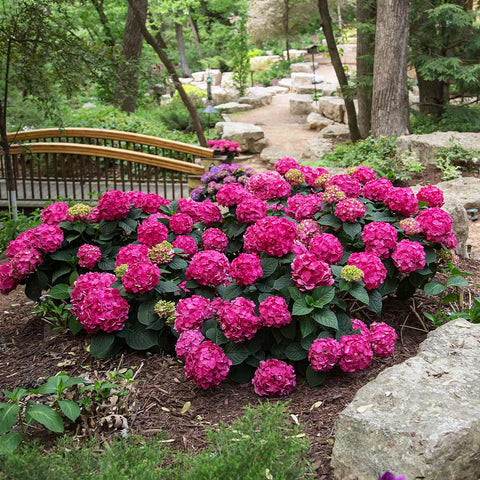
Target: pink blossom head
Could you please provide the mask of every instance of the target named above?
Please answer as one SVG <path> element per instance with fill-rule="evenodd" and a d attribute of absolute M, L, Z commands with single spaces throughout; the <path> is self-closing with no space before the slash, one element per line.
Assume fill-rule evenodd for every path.
<path fill-rule="evenodd" d="M 120 248 L 118 253 L 116 257 L 115 267 L 126 264 L 128 265 L 136 263 L 141 263 L 149 261 L 148 255 L 149 249 L 147 245 L 139 244 L 130 244 Z"/>
<path fill-rule="evenodd" d="M 63 202 L 56 202 L 47 206 L 42 210 L 41 215 L 41 219 L 44 224 L 57 225 L 61 222 L 66 220 L 66 213 L 69 208 L 67 204 Z"/>
<path fill-rule="evenodd" d="M 217 286 L 225 284 L 228 279 L 230 271 L 230 265 L 226 256 L 222 253 L 212 250 L 205 250 L 195 254 L 190 263 L 185 274 L 187 280 L 194 280 L 202 285 Z"/>
<path fill-rule="evenodd" d="M 221 212 L 218 206 L 211 201 L 212 200 L 207 199 L 199 204 L 198 213 L 199 221 L 203 222 L 207 227 L 214 225 L 216 223 L 222 223 L 223 219 Z"/>
<path fill-rule="evenodd" d="M 126 218 L 131 209 L 129 199 L 126 193 L 118 190 L 110 190 L 102 194 L 97 205 L 101 218 L 107 221 L 112 221 Z"/>
<path fill-rule="evenodd" d="M 146 193 L 137 190 L 127 191 L 126 193 L 129 203 L 135 208 L 141 208 L 143 200 L 146 194 Z"/>
<path fill-rule="evenodd" d="M 362 202 L 355 198 L 347 198 L 340 201 L 336 206 L 335 212 L 335 216 L 344 222 L 346 221 L 353 222 L 359 219 L 364 217 L 366 213 L 366 207 Z"/>
<path fill-rule="evenodd" d="M 43 262 L 43 258 L 42 254 L 39 250 L 31 248 L 33 249 L 26 249 L 18 253 L 11 258 L 10 263 L 13 275 L 17 280 L 23 280 L 36 271 L 37 267 Z"/>
<path fill-rule="evenodd" d="M 315 188 L 319 188 L 324 189 L 326 188 L 329 182 L 333 177 L 333 175 L 332 175 L 327 172 L 320 174 L 315 180 L 315 185 L 314 183 Z"/>
<path fill-rule="evenodd" d="M 92 270 L 95 266 L 102 258 L 102 253 L 99 247 L 94 245 L 84 244 L 80 246 L 77 254 L 78 260 L 78 265 L 83 268 L 90 270 Z"/>
<path fill-rule="evenodd" d="M 314 237 L 321 233 L 321 228 L 319 224 L 315 220 L 309 219 L 305 219 L 300 222 L 297 226 L 297 240 L 303 244 L 308 246 Z"/>
<path fill-rule="evenodd" d="M 297 221 L 301 221 L 305 219 L 311 219 L 315 214 L 323 209 L 323 200 L 320 196 L 313 194 L 308 195 L 296 194 L 295 196 L 289 197 L 287 201 L 288 209 L 288 215 L 293 218 Z"/>
<path fill-rule="evenodd" d="M 184 330 L 180 335 L 175 346 L 175 350 L 177 357 L 181 358 L 185 358 L 189 354 L 193 352 L 205 339 L 202 333 L 198 330 Z"/>
<path fill-rule="evenodd" d="M 262 325 L 266 327 L 271 327 L 280 328 L 291 323 L 292 319 L 287 303 L 283 297 L 276 296 L 272 296 L 266 298 L 259 306 L 259 312 Z"/>
<path fill-rule="evenodd" d="M 333 285 L 334 281 L 330 267 L 327 263 L 319 259 L 314 255 L 310 253 L 304 253 L 296 256 L 292 263 L 292 267 L 291 278 L 299 289 L 303 291 L 309 291 L 322 286 L 329 286 Z"/>
<path fill-rule="evenodd" d="M 360 334 L 364 336 L 368 339 L 370 339 L 370 331 L 367 326 L 364 322 L 356 318 L 352 318 L 351 321 L 352 325 L 352 329 L 353 331 L 358 330 L 360 330 Z"/>
<path fill-rule="evenodd" d="M 450 215 L 439 207 L 433 207 L 421 212 L 416 219 L 421 226 L 422 232 L 428 240 L 433 242 L 442 243 L 442 240 L 452 231 L 453 221 Z"/>
<path fill-rule="evenodd" d="M 448 249 L 453 249 L 457 247 L 458 243 L 458 241 L 453 231 L 451 231 L 443 237 L 441 241 L 442 244 Z"/>
<path fill-rule="evenodd" d="M 229 242 L 228 238 L 223 231 L 217 228 L 207 228 L 202 235 L 202 242 L 205 250 L 214 250 L 220 252 L 225 252 Z"/>
<path fill-rule="evenodd" d="M 176 309 L 175 330 L 179 333 L 189 330 L 199 330 L 202 326 L 204 321 L 209 317 L 211 310 L 210 301 L 202 296 L 197 295 L 193 295 L 185 299 L 181 299 L 177 304 Z"/>
<path fill-rule="evenodd" d="M 288 395 L 292 392 L 296 385 L 296 379 L 293 366 L 289 365 L 281 360 L 275 359 L 269 359 L 261 362 L 254 375 L 252 382 L 256 394 L 262 396 L 275 396 Z"/>
<path fill-rule="evenodd" d="M 332 369 L 338 362 L 342 354 L 342 350 L 339 342 L 332 338 L 316 338 L 313 342 L 309 350 L 308 357 L 312 369 L 319 372 L 326 372 Z"/>
<path fill-rule="evenodd" d="M 247 180 L 245 187 L 248 193 L 262 200 L 271 200 L 289 196 L 291 192 L 291 186 L 278 172 L 274 171 L 265 171 L 267 172 L 255 174 Z"/>
<path fill-rule="evenodd" d="M 150 221 L 146 220 L 140 225 L 137 230 L 137 238 L 139 242 L 150 247 L 163 242 L 167 240 L 168 234 L 168 229 L 165 225 L 155 220 Z"/>
<path fill-rule="evenodd" d="M 364 275 L 363 279 L 365 283 L 365 287 L 368 291 L 374 289 L 380 286 L 385 280 L 387 275 L 387 271 L 380 258 L 373 253 L 363 252 L 356 252 L 351 254 L 346 264 L 355 266 L 363 271 Z"/>
<path fill-rule="evenodd" d="M 173 325 L 175 318 L 175 314 L 176 306 L 174 302 L 165 300 L 159 300 L 154 306 L 154 312 L 169 325 Z"/>
<path fill-rule="evenodd" d="M 275 169 L 279 174 L 284 175 L 290 170 L 293 169 L 299 169 L 300 165 L 298 163 L 294 158 L 290 157 L 284 157 L 277 161 L 275 165 Z"/>
<path fill-rule="evenodd" d="M 319 259 L 329 264 L 336 264 L 343 257 L 343 248 L 339 240 L 334 235 L 325 233 L 321 233 L 312 239 L 309 245 L 309 252 L 315 255 Z"/>
<path fill-rule="evenodd" d="M 121 279 L 121 280 L 126 292 L 143 294 L 153 289 L 158 284 L 161 273 L 157 266 L 149 262 L 143 263 L 136 263 L 129 265 Z"/>
<path fill-rule="evenodd" d="M 410 216 L 418 211 L 418 201 L 412 189 L 408 187 L 403 188 L 397 187 L 392 187 L 389 191 L 384 201 L 386 206 L 393 212 L 401 214 L 405 216 Z"/>
<path fill-rule="evenodd" d="M 193 219 L 189 216 L 185 214 L 181 213 L 176 213 L 170 217 L 169 222 L 169 226 L 171 231 L 178 235 L 192 232 L 193 226 Z"/>
<path fill-rule="evenodd" d="M 391 224 L 384 222 L 372 222 L 364 226 L 362 233 L 362 239 L 365 245 L 365 252 L 373 253 L 382 259 L 387 259 L 390 255 L 390 251 L 395 247 L 398 236 L 396 229 Z"/>
<path fill-rule="evenodd" d="M 75 282 L 70 297 L 72 305 L 72 313 L 74 313 L 74 309 L 75 305 L 82 301 L 85 297 L 89 295 L 92 290 L 99 288 L 110 287 L 117 279 L 115 275 L 109 273 L 89 272 L 79 276 Z"/>
<path fill-rule="evenodd" d="M 172 242 L 173 247 L 179 249 L 183 250 L 183 254 L 189 257 L 193 257 L 198 251 L 198 247 L 194 239 L 188 236 L 180 235 Z"/>
<path fill-rule="evenodd" d="M 64 235 L 62 229 L 57 225 L 41 224 L 31 230 L 32 235 L 31 242 L 31 248 L 35 248 L 44 253 L 52 253 L 60 248 L 64 240 Z"/>
<path fill-rule="evenodd" d="M 429 186 L 421 187 L 416 196 L 418 200 L 422 202 L 426 202 L 428 207 L 442 207 L 444 204 L 444 198 L 442 190 L 435 186 L 431 185 Z"/>
<path fill-rule="evenodd" d="M 366 184 L 367 182 L 372 181 L 376 179 L 376 174 L 374 170 L 369 167 L 365 166 L 360 166 L 355 168 L 351 175 L 352 177 L 362 184 Z"/>
<path fill-rule="evenodd" d="M 226 338 L 236 343 L 245 341 L 253 338 L 261 326 L 261 320 L 255 313 L 255 303 L 243 297 L 238 297 L 230 302 L 224 302 L 223 306 L 218 312 L 219 317 L 222 330 Z"/>
<path fill-rule="evenodd" d="M 372 349 L 376 355 L 382 358 L 387 358 L 393 355 L 395 343 L 397 339 L 397 334 L 393 328 L 382 322 L 373 322 L 370 327 L 370 340 Z"/>
<path fill-rule="evenodd" d="M 392 188 L 393 188 L 393 184 L 386 178 L 382 177 L 377 179 L 369 181 L 365 184 L 363 188 L 362 195 L 366 198 L 373 201 L 384 201 L 387 196 Z"/>
<path fill-rule="evenodd" d="M 200 222 L 199 213 L 199 209 L 202 202 L 196 202 L 191 199 L 180 198 L 178 201 L 178 206 L 177 213 L 183 213 L 189 215 L 193 219 L 194 223 Z"/>
<path fill-rule="evenodd" d="M 205 390 L 209 388 L 218 386 L 227 377 L 232 362 L 225 354 L 219 345 L 208 340 L 203 342 L 191 351 L 187 356 L 185 360 L 185 365 L 184 369 L 186 377 L 194 381 L 197 386 Z"/>
<path fill-rule="evenodd" d="M 237 221 L 244 223 L 253 223 L 267 216 L 268 206 L 267 202 L 258 198 L 248 195 L 238 204 L 236 211 Z"/>
<path fill-rule="evenodd" d="M 24 250 L 33 248 L 37 248 L 38 237 L 36 235 L 35 229 L 31 229 L 21 233 L 13 240 L 9 244 L 7 248 L 6 253 L 7 257 L 11 259 L 18 254 L 23 252 Z"/>
<path fill-rule="evenodd" d="M 232 206 L 237 205 L 244 199 L 247 194 L 246 190 L 241 184 L 237 183 L 224 184 L 226 185 L 221 186 L 217 192 L 216 197 L 217 203 L 222 206 L 228 207 Z"/>
<path fill-rule="evenodd" d="M 141 199 L 140 208 L 145 212 L 149 214 L 153 214 L 158 212 L 161 206 L 169 206 L 170 202 L 156 193 L 148 193 L 143 195 Z"/>
<path fill-rule="evenodd" d="M 362 190 L 362 186 L 358 180 L 349 175 L 344 174 L 342 175 L 334 175 L 328 182 L 327 186 L 331 186 L 334 185 L 340 188 L 340 190 L 344 192 L 346 196 L 351 198 L 355 198 L 359 197 Z"/>
<path fill-rule="evenodd" d="M 251 285 L 257 281 L 263 274 L 261 263 L 261 259 L 257 255 L 253 254 L 241 253 L 231 263 L 230 275 L 239 285 L 244 286 Z"/>
<path fill-rule="evenodd" d="M 0 265 L 0 293 L 3 295 L 7 295 L 17 287 L 19 283 L 19 281 L 13 274 L 11 263 L 12 262 L 8 262 Z"/>
<path fill-rule="evenodd" d="M 351 335 L 347 336 L 343 336 L 339 342 L 342 350 L 342 357 L 340 358 L 339 365 L 342 371 L 347 372 L 356 372 L 364 369 L 370 365 L 373 358 L 373 352 L 368 338 L 363 335 Z"/>
<path fill-rule="evenodd" d="M 399 222 L 399 227 L 405 231 L 403 232 L 407 235 L 412 235 L 416 234 L 421 233 L 422 229 L 420 224 L 415 218 L 409 217 L 404 219 Z"/>
<path fill-rule="evenodd" d="M 422 269 L 426 266 L 426 257 L 424 249 L 421 243 L 417 242 L 413 242 L 407 239 L 404 239 L 397 243 L 393 252 L 392 255 L 393 262 L 400 272 L 407 273 Z"/>
<path fill-rule="evenodd" d="M 325 169 L 321 168 L 315 168 L 311 166 L 307 165 L 301 165 L 300 167 L 300 171 L 303 175 L 305 179 L 305 183 L 312 188 L 315 187 L 315 182 L 318 177 L 322 174 L 327 172 Z"/>

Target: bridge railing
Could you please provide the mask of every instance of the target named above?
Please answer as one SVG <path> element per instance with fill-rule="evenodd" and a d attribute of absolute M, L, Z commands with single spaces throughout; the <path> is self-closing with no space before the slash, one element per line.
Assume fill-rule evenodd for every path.
<path fill-rule="evenodd" d="M 58 198 L 67 198 L 79 201 L 88 201 L 93 196 L 109 189 L 132 190 L 139 190 L 156 193 L 170 200 L 188 195 L 188 175 L 198 175 L 204 172 L 204 167 L 193 162 L 199 157 L 213 157 L 213 152 L 206 148 L 154 137 L 125 132 L 95 129 L 68 128 L 66 129 L 45 129 L 9 134 L 10 150 L 17 189 L 17 201 L 19 206 L 35 206 L 43 204 L 47 200 Z M 6 205 L 7 199 L 5 167 L 3 156 L 0 160 L 0 205 Z"/>

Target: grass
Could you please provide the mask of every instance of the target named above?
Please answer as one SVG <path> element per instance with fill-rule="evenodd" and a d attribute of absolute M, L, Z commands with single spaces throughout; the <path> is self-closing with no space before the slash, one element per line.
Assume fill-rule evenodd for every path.
<path fill-rule="evenodd" d="M 81 443 L 68 437 L 61 437 L 53 448 L 46 452 L 39 443 L 24 444 L 14 453 L 0 458 L 0 480 L 23 480 L 27 478 L 38 480 L 84 480 L 94 478 L 98 480 L 179 480 L 262 480 L 271 478 L 277 480 L 291 480 L 304 478 L 309 469 L 307 457 L 310 447 L 308 440 L 299 427 L 289 421 L 283 404 L 266 402 L 256 408 L 246 407 L 244 415 L 229 427 L 222 423 L 217 430 L 210 430 L 207 435 L 208 445 L 203 451 L 194 456 L 172 449 L 165 434 L 153 437 L 131 436 L 125 439 L 116 438 L 110 444 L 94 439 Z"/>

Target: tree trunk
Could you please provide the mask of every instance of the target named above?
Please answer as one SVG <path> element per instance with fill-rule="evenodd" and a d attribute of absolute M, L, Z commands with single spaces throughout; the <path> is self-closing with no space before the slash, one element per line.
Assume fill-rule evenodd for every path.
<path fill-rule="evenodd" d="M 408 27 L 410 0 L 378 0 L 375 45 L 373 94 L 372 103 L 372 134 L 376 137 L 384 136 L 388 137 L 404 134 L 409 131 L 409 109 L 407 79 L 407 49 Z"/>
<path fill-rule="evenodd" d="M 422 114 L 428 115 L 432 115 L 439 117 L 443 114 L 445 107 L 449 102 L 449 91 L 448 84 L 437 80 L 431 81 L 425 80 L 417 71 L 417 75 L 420 99 L 419 109 Z"/>
<path fill-rule="evenodd" d="M 180 58 L 180 66 L 182 73 L 182 77 L 191 77 L 191 71 L 188 65 L 185 50 L 185 46 L 183 38 L 183 27 L 180 23 L 175 23 L 175 29 L 177 44 L 178 49 Z"/>
<path fill-rule="evenodd" d="M 113 35 L 110 28 L 108 20 L 105 14 L 103 6 L 104 6 L 104 0 L 91 0 L 91 1 L 98 13 L 104 32 L 106 39 L 105 43 L 110 47 L 114 47 L 116 43 Z"/>
<path fill-rule="evenodd" d="M 129 4 L 132 8 L 138 22 L 142 34 L 146 41 L 155 51 L 162 62 L 165 66 L 181 98 L 191 117 L 194 129 L 201 146 L 206 146 L 206 141 L 198 113 L 190 98 L 186 93 L 180 80 L 173 64 L 166 53 L 167 47 L 159 32 L 156 39 L 153 37 L 142 20 L 141 13 L 135 3 L 136 0 L 128 0 Z"/>
<path fill-rule="evenodd" d="M 117 86 L 115 103 L 124 111 L 131 113 L 135 111 L 138 95 L 139 62 L 141 54 L 143 41 L 143 36 L 136 19 L 133 8 L 135 7 L 138 12 L 139 23 L 145 24 L 147 14 L 148 0 L 133 0 L 129 5 L 123 39 L 121 53 L 125 63 L 120 64 L 119 77 L 119 85 Z"/>
<path fill-rule="evenodd" d="M 322 28 L 326 39 L 331 61 L 341 88 L 342 94 L 344 99 L 347 116 L 350 135 L 352 141 L 358 141 L 361 137 L 357 122 L 355 107 L 352 96 L 352 94 L 337 48 L 333 32 L 331 19 L 328 6 L 328 0 L 318 0 L 318 7 L 320 15 Z"/>
<path fill-rule="evenodd" d="M 362 139 L 370 135 L 371 125 L 372 90 L 373 76 L 373 62 L 375 38 L 373 32 L 369 26 L 373 24 L 375 20 L 376 10 L 376 3 L 371 0 L 357 0 L 356 10 L 357 24 L 357 74 L 358 124 Z"/>
<path fill-rule="evenodd" d="M 285 43 L 286 47 L 287 61 L 290 61 L 290 43 L 289 39 L 290 31 L 289 24 L 290 20 L 289 17 L 290 13 L 290 9 L 289 0 L 285 0 L 284 3 L 284 9 L 285 7 L 284 13 L 283 24 L 284 22 Z"/>
<path fill-rule="evenodd" d="M 189 12 L 188 16 L 189 22 L 192 32 L 195 45 L 197 52 L 198 58 L 202 60 L 202 54 L 200 46 L 200 41 L 197 24 L 195 20 Z"/>

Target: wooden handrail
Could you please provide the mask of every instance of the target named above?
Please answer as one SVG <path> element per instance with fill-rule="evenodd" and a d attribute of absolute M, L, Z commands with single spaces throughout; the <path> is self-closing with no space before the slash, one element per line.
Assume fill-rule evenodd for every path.
<path fill-rule="evenodd" d="M 14 133 L 8 133 L 7 136 L 9 142 L 49 138 L 95 138 L 122 141 L 163 148 L 202 157 L 213 158 L 213 151 L 207 148 L 188 144 L 181 142 L 145 135 L 122 131 L 88 128 L 69 127 L 71 128 L 51 128 L 21 131 Z"/>
<path fill-rule="evenodd" d="M 122 160 L 131 161 L 191 174 L 201 174 L 205 172 L 204 167 L 191 163 L 146 153 L 110 147 L 70 143 L 56 142 L 37 142 L 39 143 L 15 144 L 10 146 L 10 152 L 12 155 L 25 153 L 58 153 L 99 157 Z"/>

